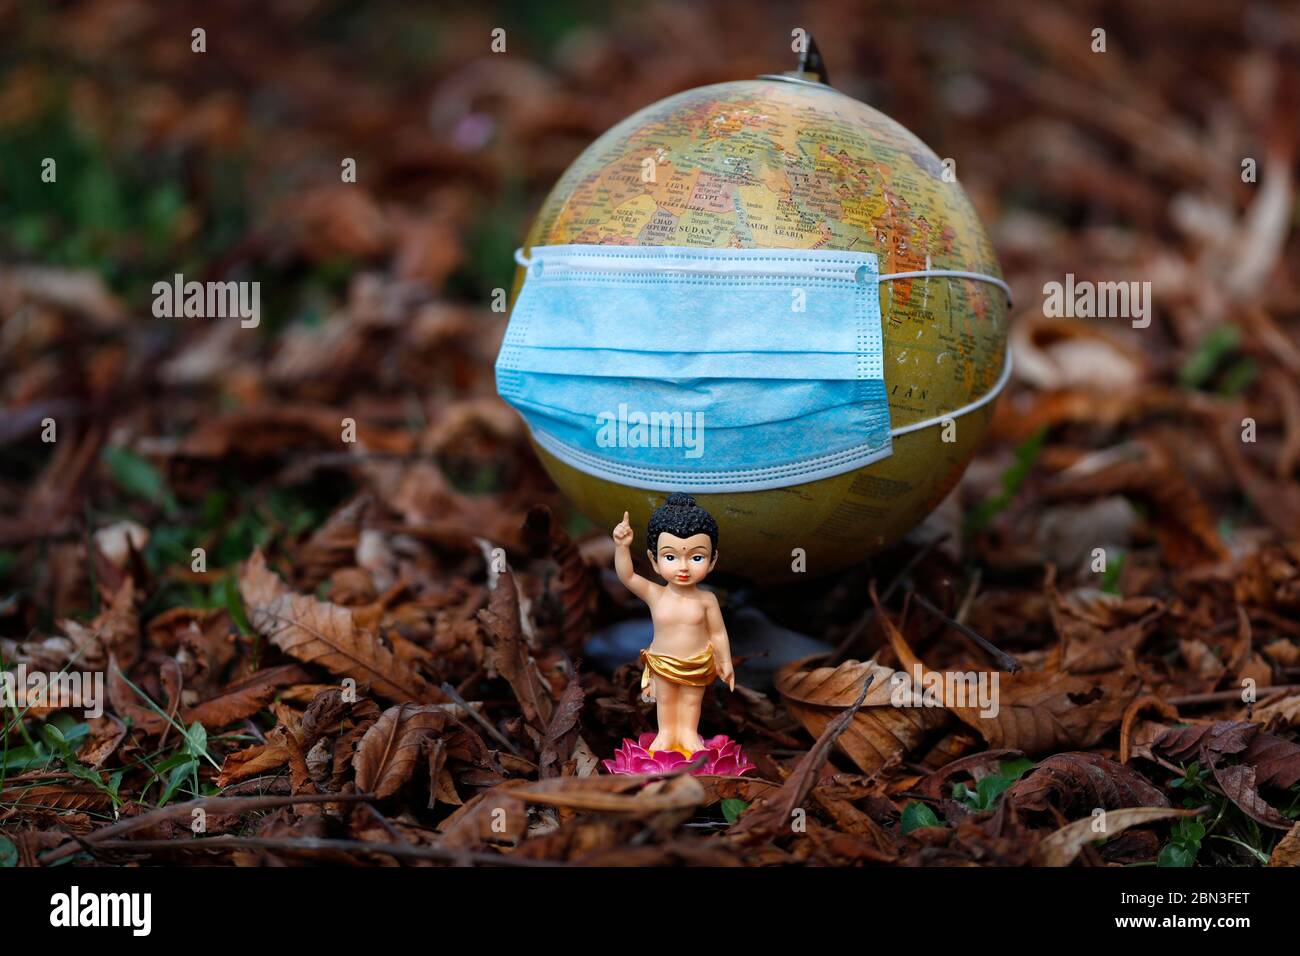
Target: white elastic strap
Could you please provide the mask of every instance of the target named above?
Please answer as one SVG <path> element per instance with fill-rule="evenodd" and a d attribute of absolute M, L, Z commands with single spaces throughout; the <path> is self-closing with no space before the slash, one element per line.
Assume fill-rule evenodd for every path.
<path fill-rule="evenodd" d="M 517 247 L 514 253 L 514 261 L 520 266 L 526 269 L 531 266 L 534 260 L 525 255 L 522 247 Z"/>
<path fill-rule="evenodd" d="M 911 424 L 891 429 L 891 436 L 895 437 L 931 426 L 948 419 L 954 419 L 976 410 L 994 400 L 1000 393 L 1009 379 L 1012 369 L 1012 353 L 1009 341 L 1005 350 L 1005 359 L 1002 372 L 995 384 L 978 399 L 950 412 Z"/>
<path fill-rule="evenodd" d="M 923 270 L 879 275 L 876 281 L 880 282 L 914 278 L 938 277 L 961 278 L 984 282 L 995 285 L 1002 289 L 1006 295 L 1008 306 L 1013 305 L 1012 293 L 1008 284 L 1004 281 L 995 277 L 979 273 L 955 270 L 940 270 L 929 269 Z"/>

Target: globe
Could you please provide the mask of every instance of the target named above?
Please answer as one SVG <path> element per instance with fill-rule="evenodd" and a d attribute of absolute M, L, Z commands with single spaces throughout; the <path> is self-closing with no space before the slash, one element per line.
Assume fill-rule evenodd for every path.
<path fill-rule="evenodd" d="M 742 248 L 806 248 L 876 252 L 881 274 L 936 269 L 1000 275 L 996 258 L 977 214 L 948 166 L 909 131 L 882 113 L 823 84 L 803 79 L 774 77 L 706 86 L 677 94 L 645 108 L 603 134 L 574 161 L 545 200 L 524 247 L 553 244 L 719 246 Z M 840 570 L 900 540 L 944 498 L 958 481 L 989 424 L 992 402 L 942 425 L 934 425 L 895 436 L 892 455 L 846 474 L 773 490 L 694 495 L 719 524 L 719 569 L 763 583 Z M 990 391 L 1003 371 L 1008 311 L 1004 293 L 992 284 L 959 278 L 930 276 L 881 283 L 885 380 L 893 429 L 957 410 Z M 591 477 L 533 445 L 542 463 L 564 496 L 596 524 L 612 529 L 627 510 L 638 533 L 633 553 L 643 548 L 645 522 L 667 494 Z M 516 273 L 516 297 L 525 274 Z"/>

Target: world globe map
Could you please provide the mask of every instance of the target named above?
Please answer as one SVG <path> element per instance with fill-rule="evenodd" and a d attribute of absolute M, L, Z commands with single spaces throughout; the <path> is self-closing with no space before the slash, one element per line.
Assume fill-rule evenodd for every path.
<path fill-rule="evenodd" d="M 775 77 L 719 84 L 686 91 L 649 106 L 607 131 L 575 160 L 546 199 L 525 241 L 525 252 L 533 246 L 567 244 L 817 249 L 875 252 L 881 274 L 937 269 L 1001 275 L 983 225 L 948 164 L 894 119 L 821 83 Z M 986 428 L 992 403 L 955 419 L 947 429 L 933 426 L 894 437 L 892 456 L 846 474 L 773 490 L 696 495 L 720 524 L 720 570 L 762 581 L 838 570 L 898 541 L 941 501 L 958 481 Z M 945 414 L 978 399 L 995 385 L 1004 367 L 1008 307 L 1002 290 L 987 283 L 948 277 L 923 277 L 880 284 L 887 397 L 894 429 Z M 533 445 L 559 490 L 594 522 L 611 528 L 629 510 L 634 527 L 641 526 L 667 493 L 625 486 L 584 474 Z M 689 315 L 665 325 L 665 335 L 689 334 Z M 524 279 L 516 274 L 515 295 Z"/>

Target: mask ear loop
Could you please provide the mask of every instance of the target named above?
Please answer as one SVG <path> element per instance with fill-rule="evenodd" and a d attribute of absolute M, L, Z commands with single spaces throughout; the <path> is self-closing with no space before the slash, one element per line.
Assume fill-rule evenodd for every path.
<path fill-rule="evenodd" d="M 997 398 L 1010 378 L 1013 365 L 1010 343 L 1006 347 L 1004 364 L 1002 372 L 995 384 L 978 399 L 950 412 L 908 425 L 890 429 L 891 437 L 897 437 L 907 433 L 930 427 L 947 419 L 955 419 L 980 408 Z"/>
<path fill-rule="evenodd" d="M 1012 352 L 1009 341 L 1006 346 L 1002 372 L 994 385 L 979 398 L 955 410 L 922 421 L 890 429 L 891 438 L 930 427 L 949 419 L 954 419 L 974 411 L 993 401 L 1000 394 L 1010 377 L 1013 367 Z M 886 274 L 877 277 L 878 282 L 912 278 L 942 277 L 974 280 L 998 286 L 1005 292 L 1009 311 L 1013 304 L 1011 289 L 1005 281 L 985 274 L 955 270 L 921 270 L 917 271 Z"/>
<path fill-rule="evenodd" d="M 912 278 L 940 277 L 953 278 L 963 278 L 995 285 L 1002 289 L 1006 295 L 1008 310 L 1014 305 L 1011 289 L 1005 281 L 995 277 L 980 273 L 955 270 L 926 270 L 885 274 L 877 276 L 877 282 L 891 281 Z M 516 255 L 518 260 L 519 251 Z"/>

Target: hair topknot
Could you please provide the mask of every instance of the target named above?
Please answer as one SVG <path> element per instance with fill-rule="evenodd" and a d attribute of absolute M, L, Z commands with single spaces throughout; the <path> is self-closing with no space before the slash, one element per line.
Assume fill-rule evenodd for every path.
<path fill-rule="evenodd" d="M 694 496 L 682 493 L 670 493 L 662 505 L 653 512 L 647 525 L 648 548 L 653 553 L 657 553 L 657 542 L 660 533 L 665 532 L 684 539 L 702 533 L 708 534 L 714 551 L 718 545 L 718 529 L 715 519 L 705 510 L 697 505 Z"/>

